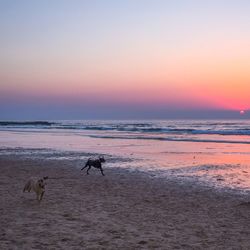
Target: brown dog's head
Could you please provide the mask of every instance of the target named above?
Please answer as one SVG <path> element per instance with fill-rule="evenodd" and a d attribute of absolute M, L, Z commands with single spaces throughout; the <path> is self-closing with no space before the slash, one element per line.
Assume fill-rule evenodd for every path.
<path fill-rule="evenodd" d="M 43 189 L 45 189 L 45 183 L 43 179 L 39 179 L 38 182 L 38 186 Z"/>

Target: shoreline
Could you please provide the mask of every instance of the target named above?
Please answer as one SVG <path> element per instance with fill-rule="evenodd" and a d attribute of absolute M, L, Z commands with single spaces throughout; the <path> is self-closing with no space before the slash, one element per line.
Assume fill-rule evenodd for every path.
<path fill-rule="evenodd" d="M 21 160 L 34 160 L 47 162 L 54 161 L 65 162 L 69 163 L 68 166 L 73 167 L 78 170 L 83 167 L 89 157 L 104 156 L 106 160 L 104 167 L 106 169 L 117 169 L 117 171 L 123 171 L 130 173 L 137 173 L 148 177 L 157 179 L 159 181 L 172 182 L 185 187 L 189 188 L 191 187 L 200 189 L 211 190 L 212 192 L 245 197 L 250 196 L 250 189 L 236 186 L 225 185 L 223 176 L 219 174 L 205 179 L 195 175 L 195 170 L 201 169 L 206 175 L 210 168 L 213 169 L 218 168 L 224 169 L 237 167 L 237 165 L 223 164 L 225 165 L 208 165 L 204 164 L 174 168 L 160 168 L 152 169 L 144 167 L 150 162 L 144 162 L 140 164 L 143 160 L 133 155 L 125 156 L 115 155 L 111 155 L 107 153 L 85 152 L 73 150 L 65 150 L 50 148 L 35 148 L 13 147 L 0 147 L 0 157 L 6 157 L 11 156 Z M 245 175 L 249 173 L 246 171 L 242 170 Z"/>
<path fill-rule="evenodd" d="M 0 206 L 1 218 L 0 245 L 1 249 L 96 249 L 181 249 L 247 249 L 250 244 L 250 199 L 250 195 L 240 196 L 217 192 L 210 188 L 201 188 L 191 185 L 178 183 L 172 180 L 162 180 L 158 178 L 152 178 L 146 173 L 118 168 L 104 168 L 104 178 L 98 170 L 92 168 L 89 175 L 75 167 L 72 162 L 63 160 L 28 159 L 11 155 L 0 157 L 1 174 L 0 179 L 1 197 Z M 40 176 L 49 176 L 43 201 L 38 205 L 34 193 L 22 193 L 22 189 L 27 179 L 33 176 Z"/>

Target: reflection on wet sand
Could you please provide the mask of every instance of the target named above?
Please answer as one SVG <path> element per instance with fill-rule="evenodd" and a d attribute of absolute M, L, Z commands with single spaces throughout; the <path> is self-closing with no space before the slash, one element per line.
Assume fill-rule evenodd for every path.
<path fill-rule="evenodd" d="M 0 131 L 1 144 L 0 146 L 14 149 L 13 151 L 5 150 L 0 151 L 1 154 L 23 154 L 27 157 L 35 157 L 54 158 L 71 161 L 80 161 L 88 157 L 98 154 L 105 154 L 109 156 L 107 163 L 107 167 L 114 167 L 127 168 L 132 170 L 136 169 L 141 171 L 154 172 L 154 176 L 164 176 L 193 180 L 200 183 L 211 185 L 215 187 L 223 187 L 244 190 L 250 190 L 250 154 L 249 145 L 245 144 L 239 144 L 203 142 L 167 141 L 143 140 L 130 139 L 116 140 L 105 138 L 93 138 L 89 137 L 89 132 L 71 133 L 68 131 L 38 131 L 30 132 Z M 120 161 L 118 166 L 112 159 L 116 157 L 127 160 Z M 34 149 L 41 149 L 38 153 L 34 154 Z M 22 150 L 25 148 L 33 149 L 33 151 Z"/>

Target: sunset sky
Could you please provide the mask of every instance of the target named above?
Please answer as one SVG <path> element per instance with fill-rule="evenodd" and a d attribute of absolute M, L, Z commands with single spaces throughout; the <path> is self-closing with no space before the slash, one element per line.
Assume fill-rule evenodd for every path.
<path fill-rule="evenodd" d="M 84 0 L 80 1 L 46 0 L 37 1 L 29 0 L 0 0 L 0 119 L 74 119 L 181 118 L 240 118 L 249 114 L 240 114 L 240 110 L 250 110 L 250 1 L 246 0 L 128 0 L 121 1 L 113 0 Z"/>

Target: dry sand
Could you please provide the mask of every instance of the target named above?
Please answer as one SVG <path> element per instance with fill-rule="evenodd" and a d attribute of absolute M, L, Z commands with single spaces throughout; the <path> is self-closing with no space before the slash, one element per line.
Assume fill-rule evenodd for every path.
<path fill-rule="evenodd" d="M 0 249 L 250 249 L 250 196 L 243 197 L 215 192 L 211 189 L 152 178 L 145 174 L 116 168 L 105 169 L 105 178 L 95 169 L 91 169 L 90 176 L 76 168 L 72 163 L 65 161 L 52 161 L 23 159 L 15 156 L 0 156 Z M 34 193 L 21 193 L 25 182 L 30 176 L 44 176 L 49 175 L 44 199 L 40 204 L 36 201 Z"/>

